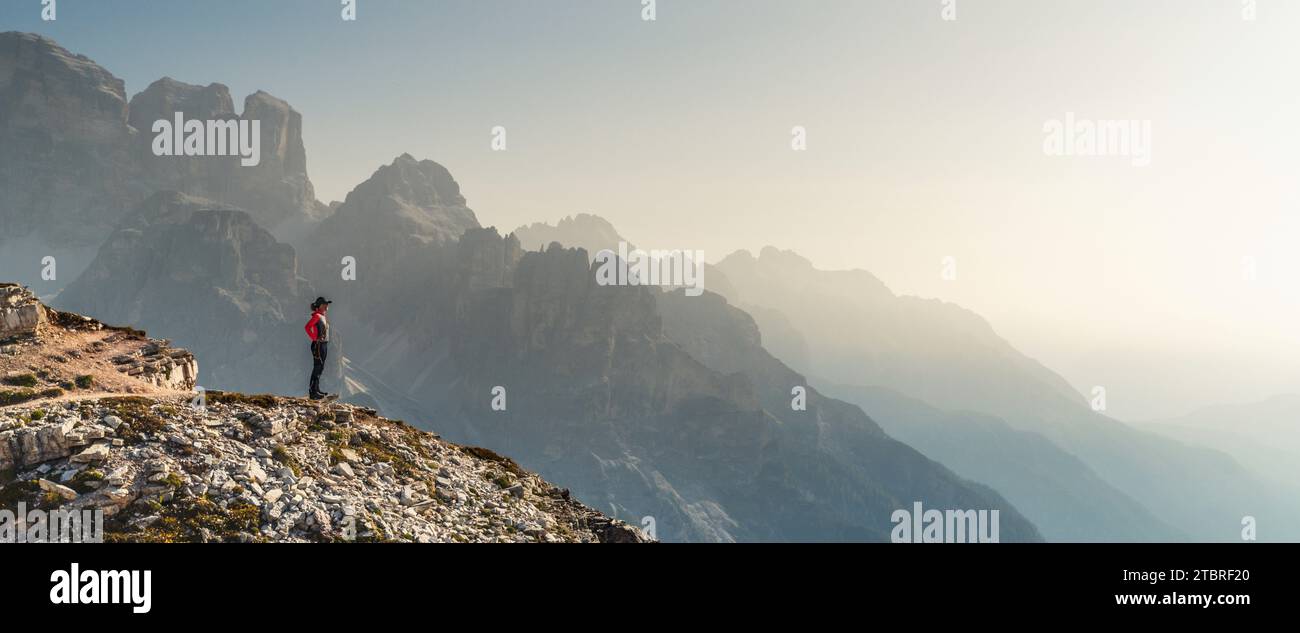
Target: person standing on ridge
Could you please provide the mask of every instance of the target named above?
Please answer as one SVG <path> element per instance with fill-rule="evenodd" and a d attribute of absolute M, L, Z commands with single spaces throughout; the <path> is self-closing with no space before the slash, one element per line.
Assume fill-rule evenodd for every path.
<path fill-rule="evenodd" d="M 313 366 L 309 386 L 309 397 L 314 400 L 320 400 L 330 395 L 320 390 L 319 380 L 324 368 L 328 350 L 329 332 L 329 327 L 326 315 L 329 306 L 332 302 L 327 300 L 323 297 L 319 297 L 311 304 L 312 316 L 305 326 L 305 330 L 311 341 L 311 348 L 313 359 Z"/>

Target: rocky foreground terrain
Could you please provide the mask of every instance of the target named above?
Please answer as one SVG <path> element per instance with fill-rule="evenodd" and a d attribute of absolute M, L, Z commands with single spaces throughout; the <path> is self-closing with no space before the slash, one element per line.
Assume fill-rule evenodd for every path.
<path fill-rule="evenodd" d="M 453 444 L 363 407 L 263 395 L 192 391 L 196 361 L 186 353 L 135 330 L 112 328 L 91 319 L 45 308 L 18 286 L 0 285 L 0 381 L 0 507 L 103 509 L 106 540 L 160 542 L 193 541 L 647 542 L 639 531 L 570 499 L 570 494 L 490 450 Z"/>

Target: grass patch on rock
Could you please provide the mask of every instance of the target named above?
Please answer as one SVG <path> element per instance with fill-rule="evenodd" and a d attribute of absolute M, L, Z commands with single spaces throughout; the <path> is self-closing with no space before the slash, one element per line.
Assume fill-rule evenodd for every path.
<path fill-rule="evenodd" d="M 126 429 L 119 428 L 116 434 L 128 444 L 134 444 L 140 442 L 142 433 L 160 434 L 167 422 L 153 410 L 154 400 L 137 396 L 124 396 L 99 399 L 98 404 L 109 409 L 127 425 Z"/>
<path fill-rule="evenodd" d="M 483 447 L 467 446 L 459 447 L 462 452 L 481 460 L 495 462 L 507 471 L 514 475 L 522 477 L 529 473 L 511 459 L 503 456 L 489 449 Z"/>
<path fill-rule="evenodd" d="M 0 390 L 0 406 L 8 406 L 20 404 L 33 400 L 48 398 L 56 398 L 64 395 L 64 390 L 57 388 L 51 388 L 43 390 L 24 389 L 14 390 Z"/>
<path fill-rule="evenodd" d="M 278 406 L 280 401 L 277 396 L 267 394 L 249 395 L 233 392 L 209 390 L 205 394 L 208 401 L 227 405 L 240 404 L 266 409 Z"/>
<path fill-rule="evenodd" d="M 302 477 L 302 471 L 301 466 L 295 457 L 281 444 L 277 444 L 272 450 L 272 458 L 284 466 L 289 468 L 295 477 Z"/>
<path fill-rule="evenodd" d="M 31 373 L 24 373 L 15 375 L 7 376 L 0 380 L 4 384 L 10 386 L 31 388 L 37 386 L 39 381 L 36 375 Z"/>
<path fill-rule="evenodd" d="M 105 478 L 104 472 L 91 468 L 79 472 L 69 481 L 67 485 L 74 490 L 82 494 L 89 493 L 99 488 L 99 485 Z"/>
<path fill-rule="evenodd" d="M 202 542 L 205 531 L 210 540 L 230 542 L 240 540 L 240 534 L 257 535 L 261 511 L 253 504 L 235 503 L 224 509 L 204 496 L 177 500 L 165 506 L 148 509 L 158 514 L 159 519 L 137 531 L 126 526 L 128 516 L 114 522 L 114 526 L 105 526 L 105 541 L 110 542 L 150 542 L 155 543 Z"/>
<path fill-rule="evenodd" d="M 15 511 L 18 503 L 24 502 L 35 506 L 43 491 L 35 480 L 25 480 L 23 481 L 11 481 L 0 488 L 0 508 Z"/>

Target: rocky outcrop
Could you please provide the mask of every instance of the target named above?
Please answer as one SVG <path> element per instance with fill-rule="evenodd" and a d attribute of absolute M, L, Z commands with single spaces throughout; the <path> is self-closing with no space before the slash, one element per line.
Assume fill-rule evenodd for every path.
<path fill-rule="evenodd" d="M 33 300 L 32 306 L 41 315 L 36 327 L 1 340 L 6 344 L 0 349 L 0 379 L 7 388 L 0 392 L 0 404 L 60 396 L 66 391 L 96 389 L 113 391 L 116 387 L 129 392 L 152 391 L 188 391 L 194 389 L 198 373 L 197 359 L 187 349 L 172 348 L 170 341 L 150 338 L 138 330 L 108 326 L 96 320 L 81 315 L 53 310 Z"/>
<path fill-rule="evenodd" d="M 22 286 L 10 283 L 2 283 L 0 287 L 0 341 L 18 336 L 34 334 L 46 320 L 45 309 L 31 292 Z"/>
<path fill-rule="evenodd" d="M 112 357 L 117 370 L 131 377 L 135 377 L 158 389 L 177 391 L 187 391 L 195 388 L 198 374 L 197 360 L 188 350 L 171 348 L 168 341 L 152 340 L 137 349 Z M 128 334 L 118 334 L 105 339 L 106 344 L 113 344 Z"/>
<path fill-rule="evenodd" d="M 11 470 L 69 456 L 73 445 L 69 437 L 76 426 L 71 422 L 42 425 L 36 428 L 19 427 L 15 420 L 0 421 L 0 471 Z"/>
<path fill-rule="evenodd" d="M 148 338 L 144 333 L 126 328 L 114 328 L 89 317 L 53 310 L 43 305 L 22 288 L 11 284 L 0 284 L 0 291 L 40 315 L 35 327 L 0 339 L 0 407 L 35 402 L 44 407 L 73 393 L 165 393 L 188 392 L 194 389 L 198 362 L 187 350 L 172 348 L 168 341 Z M 36 424 L 44 419 L 41 407 L 40 414 L 14 418 L 0 415 L 0 472 L 71 456 L 75 449 L 89 443 L 70 421 L 47 424 Z"/>

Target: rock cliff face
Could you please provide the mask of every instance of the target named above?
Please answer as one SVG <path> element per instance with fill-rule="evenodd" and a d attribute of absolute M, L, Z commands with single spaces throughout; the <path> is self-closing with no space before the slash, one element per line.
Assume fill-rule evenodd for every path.
<path fill-rule="evenodd" d="M 46 37 L 10 32 L 0 34 L 0 146 L 6 149 L 0 157 L 0 235 L 12 238 L 34 234 L 44 240 L 82 244 L 97 243 L 106 224 L 120 216 L 139 192 L 130 186 L 134 174 L 130 146 L 135 134 L 127 124 L 127 102 L 123 82 L 87 58 L 70 53 Z"/>
<path fill-rule="evenodd" d="M 236 112 L 228 88 L 220 83 L 197 87 L 164 77 L 131 99 L 129 123 L 138 133 L 135 151 L 145 184 L 154 191 L 174 190 L 218 201 L 248 210 L 257 222 L 278 235 L 282 228 L 302 231 L 300 224 L 319 219 L 324 207 L 315 200 L 314 187 L 306 175 L 306 156 L 302 138 L 302 116 L 285 102 L 261 90 L 246 98 L 242 114 Z M 239 156 L 188 157 L 184 156 L 154 156 L 151 147 L 154 137 L 151 127 L 156 120 L 172 121 L 178 112 L 186 119 L 238 121 L 259 121 L 260 162 L 254 166 L 241 166 Z"/>
<path fill-rule="evenodd" d="M 77 276 L 93 256 L 94 250 L 124 215 L 156 191 L 177 190 L 247 209 L 258 221 L 284 240 L 301 238 L 329 210 L 315 199 L 306 168 L 301 116 L 286 103 L 261 91 L 245 99 L 243 114 L 237 113 L 224 85 L 192 86 L 165 77 L 128 101 L 123 82 L 86 57 L 71 53 L 48 38 L 31 33 L 0 32 L 0 147 L 7 149 L 0 158 L 0 267 L 43 294 L 58 289 Z M 151 151 L 153 121 L 170 118 L 179 111 L 188 119 L 260 119 L 261 164 L 242 168 L 235 157 L 156 157 Z M 59 265 L 53 280 L 42 277 L 42 258 L 52 256 Z"/>
<path fill-rule="evenodd" d="M 174 192 L 155 194 L 124 220 L 110 236 L 84 274 L 58 295 L 57 306 L 70 311 L 101 315 L 106 320 L 164 333 L 206 359 L 202 386 L 241 390 L 304 393 L 310 368 L 308 345 L 303 329 L 314 294 L 313 287 L 298 276 L 294 250 L 254 223 L 248 213 L 228 206 Z M 331 373 L 338 375 L 342 344 L 336 344 Z"/>
<path fill-rule="evenodd" d="M 109 327 L 88 317 L 46 309 L 47 317 L 33 332 L 17 333 L 3 341 L 0 369 L 5 385 L 24 384 L 23 389 L 0 388 L 0 498 L 6 508 L 100 510 L 106 518 L 103 534 L 108 541 L 198 541 L 639 542 L 650 540 L 639 530 L 584 506 L 560 489 L 491 450 L 452 444 L 399 422 L 382 419 L 371 408 L 223 392 L 193 393 L 194 357 L 133 330 Z M 66 372 L 86 372 L 61 387 L 50 386 Z M 150 376 L 171 372 L 178 378 L 162 382 Z M 9 367 L 36 368 L 36 373 L 14 373 Z"/>

